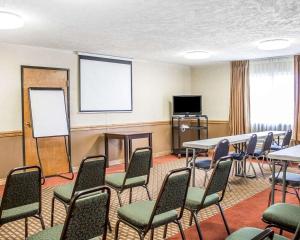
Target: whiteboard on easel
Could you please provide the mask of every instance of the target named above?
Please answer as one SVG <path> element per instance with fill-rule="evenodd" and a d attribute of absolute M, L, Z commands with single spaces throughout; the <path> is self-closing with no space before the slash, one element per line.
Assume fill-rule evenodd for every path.
<path fill-rule="evenodd" d="M 29 88 L 29 96 L 31 116 L 33 135 L 34 138 L 47 137 L 61 136 L 65 136 L 69 135 L 68 121 L 66 107 L 64 91 L 63 89 L 53 88 Z"/>

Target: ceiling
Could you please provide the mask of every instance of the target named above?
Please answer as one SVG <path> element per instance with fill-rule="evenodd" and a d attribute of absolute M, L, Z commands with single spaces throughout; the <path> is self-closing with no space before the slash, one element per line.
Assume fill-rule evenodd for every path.
<path fill-rule="evenodd" d="M 0 30 L 0 42 L 20 44 L 87 52 L 135 58 L 193 65 L 219 61 L 259 58 L 300 53 L 300 0 L 173 0 L 50 0 L 46 1 L 36 0 L 0 0 L 0 9 L 11 10 L 23 16 L 25 23 L 24 28 L 13 30 Z M 281 37 L 292 39 L 292 46 L 286 50 L 268 51 L 257 50 L 257 42 L 264 39 Z M 204 50 L 212 53 L 211 58 L 204 60 L 185 60 L 181 53 L 193 50 Z"/>

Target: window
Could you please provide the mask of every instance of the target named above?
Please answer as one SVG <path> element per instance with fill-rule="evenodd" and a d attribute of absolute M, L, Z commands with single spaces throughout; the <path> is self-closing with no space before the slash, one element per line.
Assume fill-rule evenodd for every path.
<path fill-rule="evenodd" d="M 283 130 L 292 129 L 294 118 L 294 80 L 293 57 L 283 57 L 281 58 L 274 58 L 250 61 L 249 75 L 250 87 L 250 113 L 251 131 Z"/>

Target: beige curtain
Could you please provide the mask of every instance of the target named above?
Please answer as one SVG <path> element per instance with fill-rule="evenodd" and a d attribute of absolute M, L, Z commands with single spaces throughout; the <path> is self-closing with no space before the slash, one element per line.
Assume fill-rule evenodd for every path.
<path fill-rule="evenodd" d="M 241 134 L 250 132 L 250 106 L 249 83 L 249 61 L 232 61 L 231 64 L 231 85 L 230 102 L 229 125 L 230 134 L 233 135 Z"/>
<path fill-rule="evenodd" d="M 300 55 L 296 55 L 295 57 L 294 55 L 294 85 L 295 83 L 294 90 L 294 108 L 294 122 L 293 139 L 297 141 L 295 142 L 299 142 L 300 140 Z"/>

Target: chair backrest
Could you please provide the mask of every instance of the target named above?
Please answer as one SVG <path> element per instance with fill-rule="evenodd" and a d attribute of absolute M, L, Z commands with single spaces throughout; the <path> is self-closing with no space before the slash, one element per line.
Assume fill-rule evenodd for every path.
<path fill-rule="evenodd" d="M 257 136 L 256 134 L 252 134 L 252 135 L 249 140 L 246 151 L 246 155 L 252 155 L 254 154 L 257 142 Z"/>
<path fill-rule="evenodd" d="M 203 205 L 206 197 L 207 196 L 212 194 L 221 192 L 220 202 L 223 199 L 227 185 L 231 169 L 232 164 L 232 160 L 231 156 L 225 156 L 220 159 L 217 163 L 211 176 L 207 187 L 205 191 L 204 196 L 202 199 L 201 207 Z"/>
<path fill-rule="evenodd" d="M 220 141 L 219 142 L 215 148 L 212 159 L 213 159 L 214 164 L 215 163 L 220 159 L 225 156 L 227 156 L 229 151 L 229 140 L 227 139 L 223 139 Z"/>
<path fill-rule="evenodd" d="M 263 144 L 262 148 L 262 152 L 269 152 L 273 141 L 273 132 L 269 132 Z"/>
<path fill-rule="evenodd" d="M 173 210 L 180 209 L 177 220 L 178 218 L 179 220 L 182 216 L 186 199 L 191 173 L 191 168 L 181 168 L 179 169 L 171 170 L 165 177 L 157 199 L 148 225 L 148 229 L 150 229 L 154 216 L 160 214 Z"/>
<path fill-rule="evenodd" d="M 41 211 L 41 171 L 40 167 L 36 166 L 26 166 L 24 167 L 16 168 L 10 171 L 7 177 L 0 209 L 0 217 L 1 219 L 2 211 L 5 210 L 30 204 L 35 203 L 39 203 L 39 211 Z"/>
<path fill-rule="evenodd" d="M 145 148 L 137 148 L 134 152 L 131 158 L 127 171 L 126 170 L 126 175 L 124 179 L 124 185 L 126 181 L 126 179 L 136 177 L 143 176 L 147 176 L 147 184 L 148 182 L 150 173 L 152 154 L 152 149 L 148 147 L 143 147 Z"/>
<path fill-rule="evenodd" d="M 282 142 L 282 148 L 284 148 L 289 147 L 292 135 L 292 130 L 288 130 L 285 135 Z"/>
<path fill-rule="evenodd" d="M 74 197 L 72 198 L 71 202 L 64 225 L 62 233 L 60 239 L 63 240 L 86 240 L 94 238 L 103 235 L 102 239 L 106 239 L 108 219 L 110 200 L 110 189 L 107 187 L 98 187 L 75 193 Z"/>
<path fill-rule="evenodd" d="M 75 192 L 97 187 L 102 186 L 105 184 L 105 177 L 106 161 L 106 157 L 103 155 L 97 155 L 95 156 L 90 156 L 83 159 L 80 165 L 78 173 L 73 190 L 73 192 L 72 197 L 75 193 Z"/>

